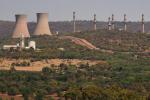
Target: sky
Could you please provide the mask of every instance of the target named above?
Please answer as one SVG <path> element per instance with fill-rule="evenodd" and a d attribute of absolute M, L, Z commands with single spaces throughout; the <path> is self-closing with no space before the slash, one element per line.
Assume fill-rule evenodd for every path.
<path fill-rule="evenodd" d="M 115 20 L 121 21 L 123 18 L 124 13 L 126 13 L 129 21 L 140 21 L 141 19 L 141 15 L 142 13 L 145 14 L 145 19 L 146 21 L 150 21 L 150 0 L 0 0 L 0 20 L 6 20 L 15 21 L 15 19 L 14 15 L 17 14 L 24 14 L 28 15 L 28 20 L 31 21 L 36 21 L 36 13 L 43 12 L 48 12 L 49 14 L 49 20 L 52 21 L 65 21 L 72 20 L 72 12 L 75 11 L 76 13 L 76 19 L 81 20 L 89 20 L 93 19 L 94 12 L 97 16 L 97 20 L 100 21 L 107 21 L 108 17 L 112 15 L 113 13 L 115 16 Z"/>

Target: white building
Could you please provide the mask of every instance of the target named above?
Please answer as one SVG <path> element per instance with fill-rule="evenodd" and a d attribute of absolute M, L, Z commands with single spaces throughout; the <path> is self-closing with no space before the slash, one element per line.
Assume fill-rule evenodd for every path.
<path fill-rule="evenodd" d="M 34 41 L 30 41 L 28 45 L 29 48 L 33 48 L 35 51 L 36 47 L 36 42 Z"/>

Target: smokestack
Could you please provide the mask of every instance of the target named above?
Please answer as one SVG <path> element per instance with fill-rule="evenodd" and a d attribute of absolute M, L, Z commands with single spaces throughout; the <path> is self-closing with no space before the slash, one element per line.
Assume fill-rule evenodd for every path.
<path fill-rule="evenodd" d="M 25 15 L 15 15 L 16 19 L 15 28 L 12 35 L 12 38 L 19 38 L 22 36 L 19 34 L 23 34 L 24 37 L 30 37 L 30 36 L 27 25 L 27 16 Z"/>
<path fill-rule="evenodd" d="M 112 30 L 116 29 L 115 28 L 114 21 L 114 14 L 112 14 L 112 23 L 111 21 L 112 26 Z"/>
<path fill-rule="evenodd" d="M 145 33 L 145 27 L 144 18 L 144 14 L 142 14 L 142 33 Z"/>
<path fill-rule="evenodd" d="M 126 14 L 124 14 L 124 31 L 127 31 L 127 21 Z"/>
<path fill-rule="evenodd" d="M 75 19 L 76 21 L 76 15 L 75 14 L 77 13 L 73 12 L 73 31 L 75 34 L 76 30 L 76 24 Z"/>
<path fill-rule="evenodd" d="M 93 20 L 94 26 L 94 30 L 96 31 L 97 30 L 96 19 L 96 14 L 94 14 L 94 22 Z"/>
<path fill-rule="evenodd" d="M 34 35 L 52 35 L 52 34 L 49 27 L 48 18 L 48 13 L 37 13 L 37 25 L 33 34 Z"/>
<path fill-rule="evenodd" d="M 108 21 L 108 30 L 111 30 L 111 18 L 109 16 Z"/>

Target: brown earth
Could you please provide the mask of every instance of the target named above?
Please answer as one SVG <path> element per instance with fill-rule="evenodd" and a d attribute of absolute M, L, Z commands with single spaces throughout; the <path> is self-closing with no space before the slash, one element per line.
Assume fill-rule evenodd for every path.
<path fill-rule="evenodd" d="M 98 48 L 94 45 L 86 40 L 82 38 L 79 38 L 71 36 L 61 36 L 60 39 L 68 39 L 72 41 L 72 42 L 76 44 L 87 48 L 93 50 L 99 50 L 99 51 L 108 53 L 112 54 L 115 53 L 111 50 L 107 50 Z"/>
<path fill-rule="evenodd" d="M 98 60 L 88 60 L 72 59 L 54 59 L 44 60 L 32 62 L 31 63 L 30 59 L 26 60 L 21 59 L 17 60 L 13 59 L 0 59 L 0 70 L 9 70 L 11 68 L 11 64 L 14 63 L 18 63 L 23 62 L 25 61 L 30 63 L 30 66 L 18 66 L 20 67 L 15 66 L 15 69 L 19 71 L 41 71 L 43 67 L 50 67 L 51 65 L 55 65 L 57 66 L 61 64 L 62 63 L 69 65 L 70 64 L 79 66 L 81 64 L 85 64 L 89 63 L 89 65 L 102 64 L 107 64 L 107 63 L 106 61 Z"/>
<path fill-rule="evenodd" d="M 0 94 L 0 96 L 2 99 L 3 100 L 12 100 L 13 97 L 14 99 L 15 100 L 24 100 L 22 96 L 23 95 L 10 96 L 7 94 Z"/>

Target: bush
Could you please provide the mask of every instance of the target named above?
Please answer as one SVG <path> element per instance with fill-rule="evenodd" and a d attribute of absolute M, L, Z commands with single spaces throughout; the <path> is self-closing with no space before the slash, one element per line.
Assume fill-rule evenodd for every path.
<path fill-rule="evenodd" d="M 14 95 L 16 95 L 18 90 L 16 89 L 18 88 L 12 87 L 8 89 L 8 95 L 16 96 Z"/>
<path fill-rule="evenodd" d="M 48 67 L 44 67 L 43 69 L 42 67 L 42 73 L 45 74 L 49 74 L 53 71 Z"/>
<path fill-rule="evenodd" d="M 29 96 L 31 93 L 31 89 L 27 87 L 24 87 L 20 89 L 21 93 L 23 96 L 24 100 L 29 100 Z"/>

